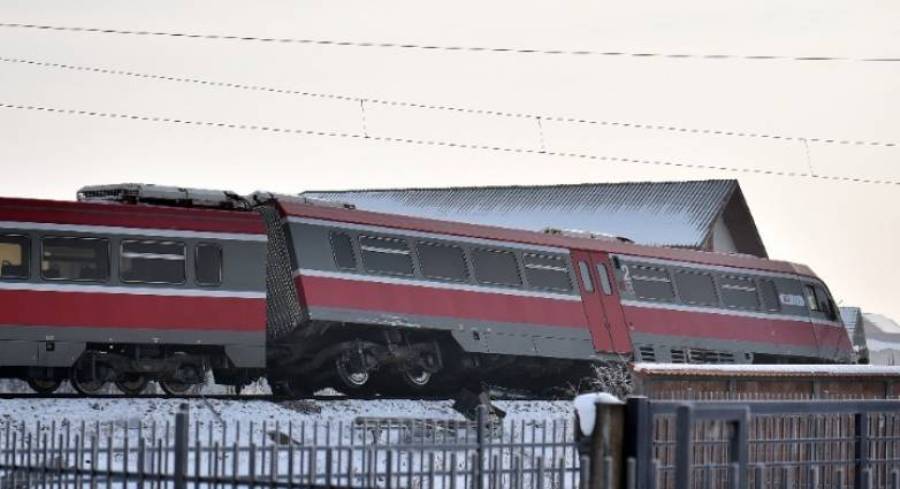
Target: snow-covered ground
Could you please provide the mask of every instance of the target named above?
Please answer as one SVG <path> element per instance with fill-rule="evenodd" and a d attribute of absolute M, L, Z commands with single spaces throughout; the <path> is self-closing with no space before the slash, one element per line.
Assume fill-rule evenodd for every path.
<path fill-rule="evenodd" d="M 452 401 L 376 400 L 307 400 L 274 402 L 258 400 L 239 401 L 211 399 L 207 400 L 131 399 L 84 399 L 10 399 L 0 401 L 0 422 L 61 422 L 66 419 L 77 422 L 114 422 L 132 425 L 139 421 L 146 425 L 155 421 L 162 423 L 172 421 L 181 404 L 187 403 L 192 420 L 205 424 L 209 422 L 260 422 L 291 421 L 297 423 L 328 420 L 351 422 L 358 417 L 401 417 L 464 420 L 462 416 L 452 408 Z M 572 401 L 497 401 L 496 405 L 507 412 L 507 420 L 565 419 L 575 415 Z"/>

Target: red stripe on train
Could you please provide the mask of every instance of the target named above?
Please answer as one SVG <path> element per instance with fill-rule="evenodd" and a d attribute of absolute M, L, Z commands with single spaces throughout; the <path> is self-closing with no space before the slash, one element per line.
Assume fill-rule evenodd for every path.
<path fill-rule="evenodd" d="M 808 322 L 785 320 L 756 318 L 743 316 L 667 310 L 663 309 L 625 306 L 624 310 L 631 329 L 639 333 L 686 337 L 697 339 L 705 338 L 738 341 L 748 341 L 778 345 L 789 345 L 816 348 L 820 345 L 812 324 Z M 826 327 L 837 332 L 846 335 L 839 327 Z M 849 348 L 849 342 L 844 347 Z"/>
<path fill-rule="evenodd" d="M 309 306 L 345 308 L 376 312 L 459 318 L 510 323 L 519 323 L 574 328 L 586 328 L 586 322 L 581 302 L 546 298 L 517 296 L 493 293 L 458 290 L 420 286 L 382 283 L 322 277 L 300 276 L 297 281 Z"/>
<path fill-rule="evenodd" d="M 208 330 L 262 332 L 266 330 L 266 299 L 137 295 L 131 294 L 14 290 L 2 290 L 0 294 L 0 324 L 9 325 L 78 327 L 139 328 L 174 330 Z"/>

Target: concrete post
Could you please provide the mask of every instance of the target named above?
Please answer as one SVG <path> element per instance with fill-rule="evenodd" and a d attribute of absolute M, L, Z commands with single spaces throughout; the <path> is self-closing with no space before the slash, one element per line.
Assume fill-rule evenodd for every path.
<path fill-rule="evenodd" d="M 589 479 L 586 485 L 582 481 L 582 486 L 594 489 L 617 489 L 625 487 L 624 473 L 626 464 L 624 453 L 625 404 L 616 397 L 606 393 L 580 395 L 576 399 L 577 435 L 579 451 L 583 455 L 587 455 L 590 461 Z M 608 459 L 612 463 L 605 463 Z"/>

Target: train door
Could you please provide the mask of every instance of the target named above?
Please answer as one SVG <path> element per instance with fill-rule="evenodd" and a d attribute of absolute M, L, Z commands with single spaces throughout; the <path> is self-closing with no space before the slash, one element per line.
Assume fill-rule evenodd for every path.
<path fill-rule="evenodd" d="M 572 255 L 579 280 L 585 312 L 593 339 L 594 349 L 598 351 L 625 353 L 632 353 L 632 347 L 623 311 L 619 302 L 619 296 L 614 286 L 613 277 L 608 255 L 600 253 L 589 253 L 573 250 Z"/>

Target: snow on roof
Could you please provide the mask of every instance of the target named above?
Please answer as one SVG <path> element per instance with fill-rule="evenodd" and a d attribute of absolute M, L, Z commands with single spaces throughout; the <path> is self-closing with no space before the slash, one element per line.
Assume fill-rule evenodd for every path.
<path fill-rule="evenodd" d="M 900 335 L 900 325 L 893 320 L 882 315 L 873 313 L 864 313 L 863 315 L 865 324 L 877 329 L 884 334 L 893 334 Z"/>
<path fill-rule="evenodd" d="M 706 364 L 642 363 L 638 363 L 634 365 L 634 372 L 650 375 L 720 376 L 773 377 L 842 376 L 900 376 L 900 366 L 852 365 L 843 365 L 813 364 L 809 365 L 795 364 L 777 365 L 755 364 L 734 364 L 728 365 Z"/>
<path fill-rule="evenodd" d="M 625 237 L 641 244 L 709 249 L 710 232 L 717 219 L 729 209 L 729 217 L 736 222 L 735 230 L 746 236 L 751 245 L 740 251 L 765 256 L 765 250 L 736 180 L 707 180 L 703 181 L 613 183 L 541 186 L 520 186 L 324 191 L 303 192 L 302 196 L 349 202 L 364 210 L 539 231 L 549 228 L 574 229 Z M 741 198 L 739 202 L 731 203 L 737 197 Z"/>
<path fill-rule="evenodd" d="M 878 351 L 893 350 L 900 351 L 900 326 L 894 321 L 880 314 L 868 313 L 862 313 L 862 324 L 865 335 L 866 345 L 870 351 Z"/>

